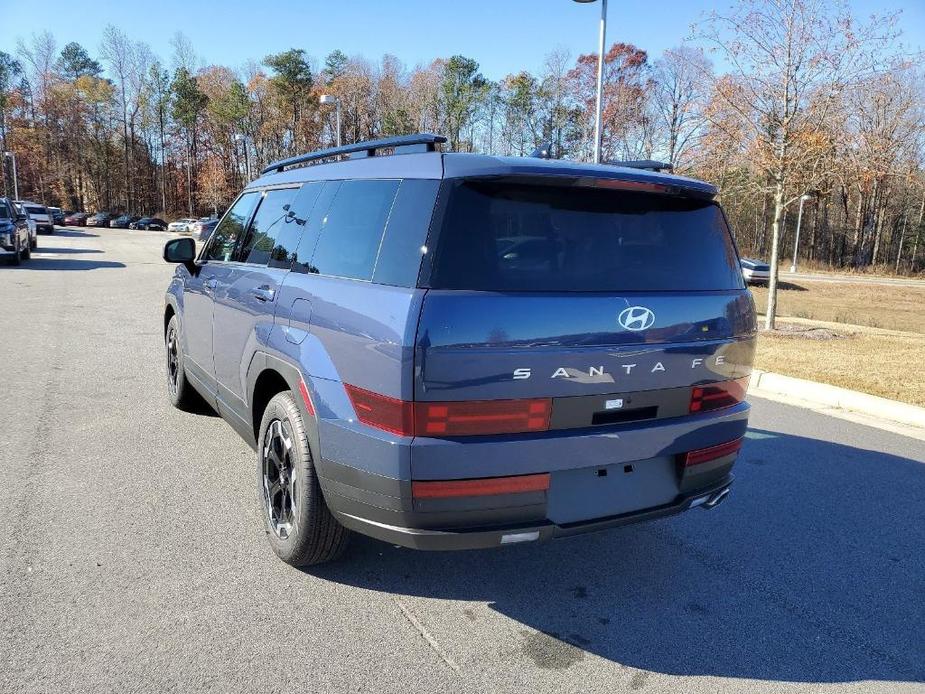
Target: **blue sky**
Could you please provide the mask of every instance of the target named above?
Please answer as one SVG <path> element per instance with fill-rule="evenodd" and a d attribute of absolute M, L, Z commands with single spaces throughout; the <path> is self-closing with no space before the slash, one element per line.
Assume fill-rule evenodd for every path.
<path fill-rule="evenodd" d="M 522 69 L 538 71 L 550 49 L 563 45 L 574 54 L 596 51 L 599 4 L 578 4 L 569 0 L 338 0 L 196 2 L 192 0 L 42 0 L 40 8 L 25 0 L 0 0 L 0 50 L 13 53 L 17 39 L 48 28 L 62 45 L 76 40 L 96 55 L 104 25 L 113 22 L 132 38 L 145 41 L 167 62 L 171 53 L 170 39 L 179 29 L 193 40 L 205 64 L 222 64 L 234 67 L 292 47 L 303 48 L 318 61 L 335 48 L 374 59 L 388 52 L 396 55 L 409 67 L 436 57 L 463 54 L 478 60 L 485 75 L 495 79 Z M 706 10 L 727 8 L 731 1 L 667 0 L 656 2 L 609 0 L 608 43 L 623 41 L 635 44 L 655 57 L 687 36 L 690 27 Z M 858 18 L 899 9 L 903 11 L 900 21 L 904 43 L 925 50 L 925 0 L 848 0 Z"/>

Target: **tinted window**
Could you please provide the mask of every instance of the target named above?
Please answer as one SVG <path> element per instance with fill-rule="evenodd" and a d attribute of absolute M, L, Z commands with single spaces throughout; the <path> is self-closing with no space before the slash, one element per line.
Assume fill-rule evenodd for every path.
<path fill-rule="evenodd" d="M 12 218 L 11 214 L 11 210 L 6 202 L 0 202 L 0 218 L 6 219 L 10 219 Z"/>
<path fill-rule="evenodd" d="M 236 242 L 241 236 L 259 196 L 257 192 L 249 192 L 240 197 L 213 231 L 206 255 L 207 260 L 225 261 L 232 260 Z"/>
<path fill-rule="evenodd" d="M 392 204 L 399 186 L 399 181 L 369 180 L 343 181 L 322 221 L 320 234 L 311 263 L 321 274 L 367 280 L 371 280 L 383 234 Z"/>
<path fill-rule="evenodd" d="M 46 210 L 43 208 L 35 206 L 25 206 L 25 210 L 30 214 L 35 215 L 46 215 Z"/>
<path fill-rule="evenodd" d="M 290 204 L 296 192 L 294 188 L 267 191 L 259 205 L 248 230 L 245 240 L 237 254 L 238 259 L 248 263 L 263 265 L 267 264 L 276 239 L 287 224 L 294 224 L 294 214 L 290 215 Z"/>
<path fill-rule="evenodd" d="M 272 250 L 269 265 L 273 267 L 292 268 L 294 263 L 298 262 L 299 258 L 297 250 L 313 212 L 315 204 L 325 184 L 321 182 L 314 182 L 303 185 L 294 196 L 293 200 L 289 204 L 286 222 L 279 231 Z"/>
<path fill-rule="evenodd" d="M 430 282 L 433 288 L 535 291 L 620 291 L 725 290 L 744 286 L 730 235 L 719 207 L 711 202 L 652 194 L 574 187 L 566 188 L 494 182 L 456 182 L 449 185 Z"/>
<path fill-rule="evenodd" d="M 372 280 L 377 283 L 409 287 L 416 286 L 425 244 L 440 182 L 436 180 L 418 180 L 408 179 L 402 181 L 391 210 Z"/>

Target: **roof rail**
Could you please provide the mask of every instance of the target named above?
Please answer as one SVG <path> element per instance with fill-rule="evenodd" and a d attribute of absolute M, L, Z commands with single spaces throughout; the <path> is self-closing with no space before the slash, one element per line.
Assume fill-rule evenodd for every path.
<path fill-rule="evenodd" d="M 607 162 L 609 165 L 640 169 L 650 170 L 658 172 L 661 171 L 673 171 L 673 165 L 669 163 L 652 160 L 617 160 Z"/>
<path fill-rule="evenodd" d="M 272 172 L 281 172 L 288 167 L 304 163 L 350 154 L 351 158 L 358 157 L 374 157 L 378 149 L 394 148 L 397 154 L 400 149 L 406 153 L 418 151 L 434 152 L 437 144 L 445 143 L 448 139 L 444 136 L 427 133 L 418 133 L 366 141 L 320 150 L 284 159 L 274 162 L 262 170 L 260 174 L 266 174 Z"/>

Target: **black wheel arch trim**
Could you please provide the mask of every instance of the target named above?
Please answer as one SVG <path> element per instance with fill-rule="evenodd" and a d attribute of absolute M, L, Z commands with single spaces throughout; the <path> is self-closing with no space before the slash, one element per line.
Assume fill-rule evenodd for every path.
<path fill-rule="evenodd" d="M 304 377 L 298 367 L 280 358 L 262 351 L 256 351 L 248 367 L 247 378 L 247 404 L 248 414 L 253 422 L 255 416 L 253 411 L 257 381 L 262 374 L 268 371 L 273 371 L 279 374 L 287 384 L 301 413 L 313 461 L 323 478 L 323 463 L 317 417 L 309 413 L 300 393 L 299 384 Z M 254 437 L 259 439 L 259 431 Z"/>

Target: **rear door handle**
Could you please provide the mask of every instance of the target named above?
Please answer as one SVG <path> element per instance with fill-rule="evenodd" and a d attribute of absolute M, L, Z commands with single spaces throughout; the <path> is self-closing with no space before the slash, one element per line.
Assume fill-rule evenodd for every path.
<path fill-rule="evenodd" d="M 252 295 L 258 300 L 262 302 L 273 302 L 275 295 L 275 290 L 267 285 L 262 285 L 262 286 L 255 288 L 251 291 Z"/>

